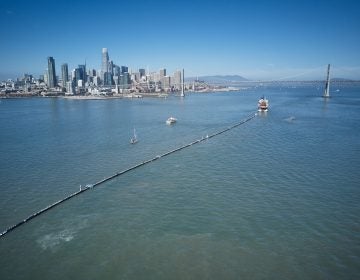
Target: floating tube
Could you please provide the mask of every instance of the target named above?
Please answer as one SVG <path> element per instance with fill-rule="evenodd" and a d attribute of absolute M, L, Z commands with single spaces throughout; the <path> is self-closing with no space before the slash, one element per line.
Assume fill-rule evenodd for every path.
<path fill-rule="evenodd" d="M 99 181 L 94 184 L 87 185 L 82 189 L 76 192 L 71 194 L 64 198 L 50 205 L 31 215 L 25 219 L 14 225 L 9 227 L 4 231 L 0 233 L 0 238 L 4 236 L 18 227 L 24 224 L 34 218 L 65 202 L 66 201 L 82 193 L 98 186 L 102 184 L 128 172 L 136 169 L 142 166 L 169 155 L 186 148 L 221 134 L 237 127 L 249 121 L 258 115 L 256 113 L 250 116 L 244 120 L 236 124 L 225 129 L 197 140 L 165 153 L 161 155 L 157 155 L 156 157 L 140 163 L 129 168 L 114 174 Z"/>

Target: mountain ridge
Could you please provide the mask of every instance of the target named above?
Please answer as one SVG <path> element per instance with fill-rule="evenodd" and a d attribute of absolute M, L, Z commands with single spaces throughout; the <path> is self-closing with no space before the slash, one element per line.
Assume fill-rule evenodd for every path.
<path fill-rule="evenodd" d="M 192 81 L 197 80 L 206 82 L 217 83 L 221 83 L 219 84 L 226 83 L 230 83 L 243 81 L 247 81 L 249 80 L 239 75 L 205 75 L 203 76 L 193 77 L 189 77 L 185 78 L 185 81 Z"/>

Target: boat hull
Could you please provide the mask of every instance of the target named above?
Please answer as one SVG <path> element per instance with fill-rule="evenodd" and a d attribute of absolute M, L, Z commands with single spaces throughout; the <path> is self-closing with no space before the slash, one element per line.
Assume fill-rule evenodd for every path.
<path fill-rule="evenodd" d="M 258 111 L 261 112 L 267 112 L 268 110 L 268 101 L 267 99 L 263 97 L 264 98 L 261 98 L 258 102 Z"/>
<path fill-rule="evenodd" d="M 177 119 L 176 119 L 172 117 L 168 118 L 170 119 L 167 119 L 166 123 L 167 125 L 171 125 L 175 123 L 176 123 Z"/>

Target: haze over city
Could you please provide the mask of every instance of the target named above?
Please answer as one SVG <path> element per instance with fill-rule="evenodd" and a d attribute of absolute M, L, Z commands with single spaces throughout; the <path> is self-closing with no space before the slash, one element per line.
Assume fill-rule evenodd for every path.
<path fill-rule="evenodd" d="M 146 68 L 157 70 L 166 67 L 170 73 L 185 67 L 187 76 L 220 75 L 235 74 L 250 79 L 323 79 L 325 75 L 325 66 L 329 63 L 333 65 L 333 77 L 360 79 L 360 39 L 358 32 L 360 25 L 359 11 L 360 5 L 358 1 L 223 1 L 99 1 L 37 1 L 29 2 L 4 0 L 0 4 L 0 31 L 2 35 L 2 43 L 0 47 L 0 80 L 18 77 L 26 73 L 37 75 L 43 74 L 47 67 L 47 56 L 56 58 L 56 70 L 59 74 L 61 63 L 68 63 L 70 69 L 86 62 L 89 68 L 101 69 L 101 49 L 107 47 L 113 60 L 132 69 Z"/>

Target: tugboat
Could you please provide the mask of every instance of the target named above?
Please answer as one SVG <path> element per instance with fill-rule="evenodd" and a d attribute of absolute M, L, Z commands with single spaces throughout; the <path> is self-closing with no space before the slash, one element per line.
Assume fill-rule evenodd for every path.
<path fill-rule="evenodd" d="M 263 96 L 259 99 L 258 104 L 258 111 L 261 112 L 267 112 L 268 110 L 268 103 L 269 103 L 267 99 Z"/>

